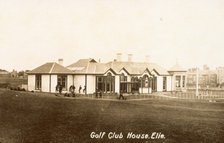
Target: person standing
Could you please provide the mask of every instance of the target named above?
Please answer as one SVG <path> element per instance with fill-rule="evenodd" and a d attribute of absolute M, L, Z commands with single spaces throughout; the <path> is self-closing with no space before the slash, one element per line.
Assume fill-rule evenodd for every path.
<path fill-rule="evenodd" d="M 61 83 L 57 84 L 56 89 L 57 92 L 58 90 L 60 95 L 62 92 L 63 87 L 59 84 Z"/>
<path fill-rule="evenodd" d="M 63 89 L 62 85 L 59 84 L 59 94 L 63 93 L 62 92 L 62 88 Z"/>
<path fill-rule="evenodd" d="M 81 84 L 79 88 L 79 93 L 80 93 L 82 89 Z"/>
<path fill-rule="evenodd" d="M 84 94 L 86 90 L 86 86 L 84 86 L 83 92 Z"/>

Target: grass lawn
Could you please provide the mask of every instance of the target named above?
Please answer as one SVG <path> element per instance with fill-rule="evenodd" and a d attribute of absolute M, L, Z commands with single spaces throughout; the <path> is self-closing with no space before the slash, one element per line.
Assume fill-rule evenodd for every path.
<path fill-rule="evenodd" d="M 87 142 L 144 142 L 198 142 L 224 142 L 224 102 L 222 101 L 212 103 L 200 101 L 176 100 L 175 99 L 165 100 L 154 99 L 142 101 L 134 101 L 128 100 L 122 101 L 118 101 L 79 99 L 72 99 L 50 96 L 44 93 L 35 93 L 11 91 L 0 89 L 0 143 L 46 143 L 53 142 L 68 143 L 72 142 L 76 143 Z M 150 139 L 127 139 L 126 135 L 131 132 L 151 135 L 152 132 L 160 132 L 165 135 L 165 139 L 158 139 L 154 140 Z M 90 135 L 92 131 L 97 133 L 104 132 L 115 132 L 118 134 L 122 133 L 124 137 L 121 139 L 108 139 L 106 135 L 103 139 L 91 139 Z"/>

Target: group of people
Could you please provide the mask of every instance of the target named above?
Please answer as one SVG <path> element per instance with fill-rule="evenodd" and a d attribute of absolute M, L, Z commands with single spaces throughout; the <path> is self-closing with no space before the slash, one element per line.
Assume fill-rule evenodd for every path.
<path fill-rule="evenodd" d="M 72 84 L 69 88 L 69 92 L 73 95 L 71 96 L 75 96 L 75 91 L 76 87 L 73 85 Z M 62 94 L 63 86 L 59 83 L 58 85 L 57 83 L 56 90 L 57 92 L 58 90 L 59 94 Z M 82 86 L 80 84 L 79 88 L 78 92 L 79 90 L 79 94 L 81 94 L 81 90 L 82 92 L 83 91 L 84 94 L 86 91 L 86 86 L 84 86 L 83 90 L 82 90 Z"/>
<path fill-rule="evenodd" d="M 72 84 L 69 88 L 69 92 L 70 92 L 72 97 L 75 97 L 75 91 L 76 87 L 73 85 Z M 56 89 L 56 91 L 59 91 L 59 94 L 62 94 L 63 86 L 59 84 L 57 84 Z M 96 95 L 97 99 L 98 97 L 102 98 L 103 91 L 102 93 L 102 91 L 97 89 L 96 91 Z M 84 94 L 86 91 L 86 86 L 84 86 L 83 90 L 82 90 L 82 86 L 80 84 L 79 89 L 79 94 L 81 94 L 81 90 L 82 92 L 83 91 Z M 126 100 L 126 99 L 123 95 L 123 93 L 120 93 L 118 99 Z M 65 96 L 71 96 L 67 93 L 65 93 Z"/>

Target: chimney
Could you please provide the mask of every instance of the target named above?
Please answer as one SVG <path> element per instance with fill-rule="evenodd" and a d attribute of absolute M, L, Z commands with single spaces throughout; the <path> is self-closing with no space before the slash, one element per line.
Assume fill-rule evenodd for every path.
<path fill-rule="evenodd" d="M 145 63 L 149 63 L 150 59 L 150 57 L 151 56 L 147 55 L 145 57 Z"/>
<path fill-rule="evenodd" d="M 63 66 L 63 59 L 58 59 L 58 63 Z"/>
<path fill-rule="evenodd" d="M 132 62 L 132 57 L 133 55 L 132 54 L 128 54 L 128 62 Z"/>
<path fill-rule="evenodd" d="M 122 53 L 117 53 L 117 61 L 120 62 L 122 61 Z"/>

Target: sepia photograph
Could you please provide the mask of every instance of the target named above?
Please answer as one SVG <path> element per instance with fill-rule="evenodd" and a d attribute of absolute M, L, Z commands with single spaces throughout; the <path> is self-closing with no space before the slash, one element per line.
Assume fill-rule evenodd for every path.
<path fill-rule="evenodd" d="M 0 143 L 147 143 L 224 143 L 224 0 L 219 0 L 0 0 Z"/>

